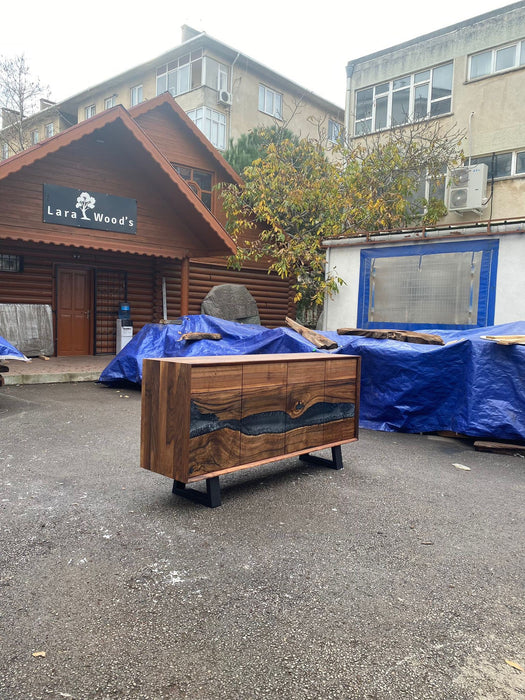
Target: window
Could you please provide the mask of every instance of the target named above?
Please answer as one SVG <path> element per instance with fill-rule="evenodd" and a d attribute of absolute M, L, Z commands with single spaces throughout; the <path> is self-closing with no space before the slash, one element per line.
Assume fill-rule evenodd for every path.
<path fill-rule="evenodd" d="M 481 240 L 413 245 L 361 250 L 358 310 L 358 325 L 362 328 L 400 328 L 416 330 L 422 328 L 467 328 L 488 326 L 494 324 L 495 290 L 494 280 L 497 269 L 499 240 Z"/>
<path fill-rule="evenodd" d="M 282 119 L 282 94 L 275 91 L 263 85 L 259 85 L 259 94 L 258 109 L 262 112 L 278 119 Z"/>
<path fill-rule="evenodd" d="M 117 95 L 113 95 L 104 99 L 104 109 L 106 110 L 111 108 L 115 106 L 116 104 L 116 99 Z"/>
<path fill-rule="evenodd" d="M 471 158 L 471 165 L 482 164 L 486 164 L 488 168 L 488 179 L 512 177 L 512 176 L 525 174 L 525 150 L 513 152 L 503 153 L 497 153 L 489 155 Z"/>
<path fill-rule="evenodd" d="M 46 124 L 44 129 L 45 133 L 45 138 L 53 137 L 54 133 L 54 124 L 52 123 L 48 123 L 50 124 Z"/>
<path fill-rule="evenodd" d="M 92 117 L 96 114 L 96 108 L 95 104 L 91 104 L 93 105 L 86 106 L 84 111 L 85 113 L 85 119 L 88 119 Z"/>
<path fill-rule="evenodd" d="M 525 174 L 525 151 L 523 151 L 516 154 L 516 173 L 519 174 Z"/>
<path fill-rule="evenodd" d="M 157 68 L 157 95 L 167 91 L 176 96 L 205 85 L 217 91 L 228 90 L 228 67 L 208 56 L 203 56 L 202 49 L 184 55 L 172 61 Z"/>
<path fill-rule="evenodd" d="M 357 136 L 423 119 L 451 113 L 453 62 L 448 63 L 360 90 L 356 91 L 354 134 Z"/>
<path fill-rule="evenodd" d="M 2 146 L 2 159 L 7 159 L 9 156 L 9 146 L 7 143 L 3 143 Z"/>
<path fill-rule="evenodd" d="M 331 119 L 328 119 L 328 132 L 327 137 L 330 142 L 337 143 L 342 139 L 343 133 L 343 125 Z"/>
<path fill-rule="evenodd" d="M 469 56 L 469 79 L 471 80 L 488 76 L 492 74 L 507 70 L 521 66 L 525 66 L 525 40 L 502 47 L 495 48 Z"/>
<path fill-rule="evenodd" d="M 14 273 L 22 272 L 23 268 L 23 260 L 22 256 L 5 254 L 0 254 L 0 272 L 16 272 Z"/>
<path fill-rule="evenodd" d="M 211 211 L 212 205 L 212 183 L 213 177 L 212 173 L 185 166 L 172 163 L 174 168 L 187 182 L 189 186 L 201 200 L 207 208 Z"/>
<path fill-rule="evenodd" d="M 218 111 L 205 107 L 202 107 L 192 110 L 187 113 L 190 118 L 217 149 L 224 150 L 226 147 L 226 116 Z"/>
<path fill-rule="evenodd" d="M 131 88 L 130 93 L 130 103 L 132 107 L 142 102 L 143 100 L 143 85 L 138 85 Z"/>
<path fill-rule="evenodd" d="M 411 214 L 421 216 L 425 214 L 429 202 L 432 200 L 443 202 L 445 195 L 446 172 L 444 168 L 440 175 L 430 176 L 427 171 L 423 169 L 415 173 L 417 180 L 417 190 L 408 196 Z"/>
<path fill-rule="evenodd" d="M 35 130 L 31 131 L 31 145 L 34 145 L 38 144 L 39 140 L 39 132 L 38 130 Z"/>

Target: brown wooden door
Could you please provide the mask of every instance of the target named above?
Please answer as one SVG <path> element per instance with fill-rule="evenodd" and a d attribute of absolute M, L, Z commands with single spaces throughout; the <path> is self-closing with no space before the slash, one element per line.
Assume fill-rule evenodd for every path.
<path fill-rule="evenodd" d="M 68 355 L 89 355 L 93 353 L 92 332 L 92 277 L 91 270 L 67 268 L 59 268 L 57 278 L 57 355 L 61 356 Z"/>

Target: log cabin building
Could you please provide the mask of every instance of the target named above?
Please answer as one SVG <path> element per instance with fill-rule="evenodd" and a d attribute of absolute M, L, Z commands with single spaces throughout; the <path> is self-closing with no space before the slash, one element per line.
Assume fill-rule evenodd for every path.
<path fill-rule="evenodd" d="M 171 320 L 185 314 L 199 314 L 202 300 L 213 286 L 223 283 L 244 284 L 256 299 L 262 324 L 269 327 L 280 326 L 293 311 L 291 285 L 256 265 L 240 272 L 228 269 L 227 258 L 236 248 L 224 227 L 225 220 L 215 187 L 220 182 L 239 182 L 238 176 L 167 92 L 128 111 L 120 104 L 0 163 L 0 305 L 48 305 L 53 319 L 53 343 L 55 355 L 89 355 L 115 352 L 116 321 L 120 304 L 128 303 L 135 331 L 163 317 L 163 310 Z"/>

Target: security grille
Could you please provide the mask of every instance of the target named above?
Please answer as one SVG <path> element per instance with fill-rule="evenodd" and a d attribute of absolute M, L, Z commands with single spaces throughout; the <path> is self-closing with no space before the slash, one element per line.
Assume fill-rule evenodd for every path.
<path fill-rule="evenodd" d="M 127 302 L 127 272 L 118 270 L 97 270 L 95 274 L 95 300 L 96 308 L 95 312 L 96 332 L 96 354 L 116 353 L 116 320 L 118 315 L 120 302 Z"/>

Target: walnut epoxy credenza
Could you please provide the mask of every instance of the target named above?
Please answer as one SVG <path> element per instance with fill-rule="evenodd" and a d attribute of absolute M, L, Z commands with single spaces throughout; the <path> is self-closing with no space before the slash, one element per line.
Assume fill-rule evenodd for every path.
<path fill-rule="evenodd" d="M 219 475 L 292 456 L 338 469 L 342 468 L 341 445 L 358 439 L 360 356 L 334 355 L 313 352 L 309 353 L 147 359 L 143 360 L 140 467 L 165 475 L 174 480 L 173 492 L 212 507 L 221 505 Z M 309 451 L 332 448 L 332 460 L 311 456 Z M 185 486 L 206 478 L 206 493 Z"/>

